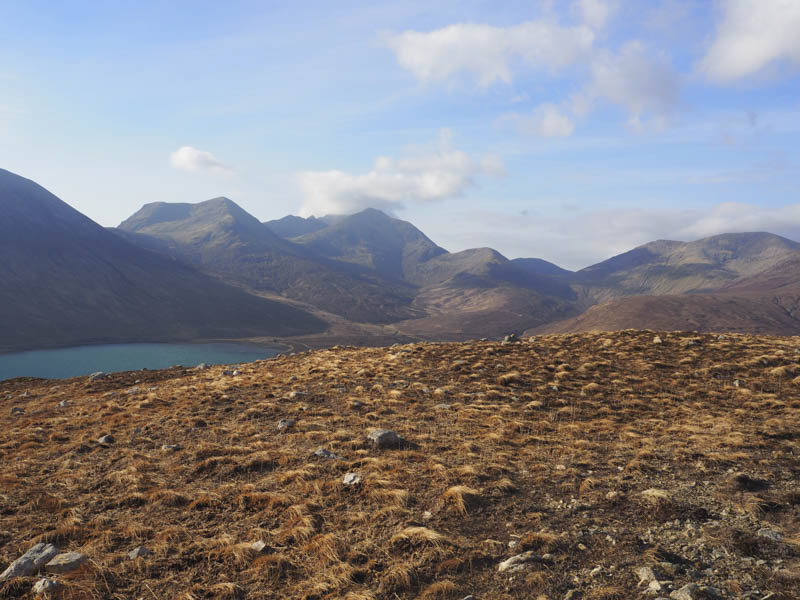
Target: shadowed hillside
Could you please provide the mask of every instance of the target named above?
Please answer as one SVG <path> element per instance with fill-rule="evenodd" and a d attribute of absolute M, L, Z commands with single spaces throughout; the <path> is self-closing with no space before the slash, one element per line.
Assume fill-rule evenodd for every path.
<path fill-rule="evenodd" d="M 252 296 L 222 284 L 187 266 L 129 243 L 88 219 L 33 182 L 6 171 L 0 170 L 0 270 L 0 350 L 7 350 L 103 342 L 181 340 L 309 333 L 324 329 L 324 323 L 302 310 Z"/>
<path fill-rule="evenodd" d="M 256 290 L 274 292 L 358 322 L 391 322 L 419 315 L 409 307 L 413 296 L 413 288 L 399 281 L 386 281 L 366 267 L 332 260 L 282 238 L 227 198 L 218 198 L 197 204 L 176 204 L 160 203 L 148 204 L 120 225 L 119 229 L 136 243 L 164 251 L 221 278 Z"/>

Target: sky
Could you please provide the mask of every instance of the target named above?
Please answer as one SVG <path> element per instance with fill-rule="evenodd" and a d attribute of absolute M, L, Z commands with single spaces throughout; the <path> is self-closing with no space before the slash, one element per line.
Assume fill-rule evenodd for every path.
<path fill-rule="evenodd" d="M 450 252 L 489 245 L 509 257 L 540 257 L 575 270 L 655 239 L 690 240 L 729 231 L 768 231 L 800 239 L 800 0 L 610 0 L 334 2 L 208 1 L 123 3 L 76 0 L 68 3 L 0 0 L 0 167 L 36 181 L 103 226 L 115 226 L 148 202 L 196 202 L 225 195 L 263 221 L 288 215 L 343 214 L 374 207 L 411 222 Z"/>

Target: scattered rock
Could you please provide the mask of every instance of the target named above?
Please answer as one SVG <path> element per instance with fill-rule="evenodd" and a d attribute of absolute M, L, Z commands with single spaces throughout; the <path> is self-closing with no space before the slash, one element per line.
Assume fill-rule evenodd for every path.
<path fill-rule="evenodd" d="M 756 536 L 764 538 L 769 539 L 773 541 L 779 542 L 783 540 L 783 536 L 778 532 L 768 528 L 762 528 L 757 531 Z"/>
<path fill-rule="evenodd" d="M 116 441 L 115 440 L 113 436 L 109 434 L 100 437 L 97 441 L 100 444 L 104 445 L 108 445 L 112 444 Z"/>
<path fill-rule="evenodd" d="M 58 574 L 69 573 L 79 568 L 87 562 L 87 556 L 77 552 L 65 552 L 57 555 L 48 562 L 44 567 L 46 572 Z"/>
<path fill-rule="evenodd" d="M 367 436 L 375 445 L 378 449 L 391 448 L 397 448 L 401 446 L 404 440 L 393 431 L 385 429 L 374 429 L 369 432 Z"/>
<path fill-rule="evenodd" d="M 105 372 L 100 371 L 92 373 L 88 377 L 88 381 L 92 382 L 103 379 L 107 376 Z"/>
<path fill-rule="evenodd" d="M 681 588 L 672 592 L 669 597 L 674 600 L 698 600 L 702 598 L 702 593 L 699 586 L 694 583 L 689 583 Z"/>
<path fill-rule="evenodd" d="M 498 564 L 498 572 L 509 572 L 511 573 L 520 571 L 528 567 L 531 562 L 542 562 L 542 557 L 532 551 L 528 551 L 514 556 Z"/>
<path fill-rule="evenodd" d="M 322 447 L 319 447 L 314 453 L 314 455 L 321 458 L 332 459 L 340 459 L 344 458 Z"/>
<path fill-rule="evenodd" d="M 355 473 L 350 472 L 345 474 L 342 481 L 344 485 L 350 486 L 354 486 L 360 484 L 363 480 L 361 476 Z"/>
<path fill-rule="evenodd" d="M 638 585 L 648 584 L 653 581 L 657 581 L 660 577 L 653 568 L 644 566 L 635 569 L 635 574 L 639 577 L 639 581 Z"/>
<path fill-rule="evenodd" d="M 44 577 L 46 578 L 42 578 L 33 586 L 32 591 L 34 595 L 46 594 L 55 592 L 59 588 L 61 584 L 56 580 Z"/>
<path fill-rule="evenodd" d="M 169 451 L 173 452 L 178 451 L 182 449 L 182 446 L 179 444 L 165 444 L 160 447 L 164 451 Z"/>
<path fill-rule="evenodd" d="M 291 428 L 296 424 L 296 420 L 291 418 L 287 418 L 285 419 L 281 419 L 278 424 L 278 429 L 282 431 Z"/>
<path fill-rule="evenodd" d="M 149 549 L 143 546 L 139 546 L 135 548 L 135 549 L 128 553 L 128 559 L 133 560 L 151 555 L 153 553 Z"/>
<path fill-rule="evenodd" d="M 200 370 L 200 371 L 209 369 L 212 366 L 206 363 L 201 363 L 195 367 L 196 370 Z"/>
<path fill-rule="evenodd" d="M 451 407 L 451 405 L 446 403 L 441 403 L 434 406 L 434 408 L 438 410 L 449 410 Z"/>
<path fill-rule="evenodd" d="M 57 546 L 40 542 L 33 546 L 24 554 L 11 563 L 5 571 L 0 575 L 0 581 L 17 577 L 29 576 L 33 574 L 59 553 Z"/>
<path fill-rule="evenodd" d="M 260 540 L 253 542 L 250 547 L 254 551 L 258 553 L 262 552 L 267 548 L 267 544 L 264 542 Z"/>
<path fill-rule="evenodd" d="M 662 344 L 663 342 L 662 338 L 660 336 L 656 335 L 653 339 L 653 344 Z"/>
<path fill-rule="evenodd" d="M 503 340 L 503 343 L 519 343 L 520 341 L 519 337 L 516 334 L 513 333 L 506 335 Z"/>
<path fill-rule="evenodd" d="M 18 415 L 24 415 L 25 413 L 25 409 L 21 407 L 17 406 L 15 406 L 10 409 L 10 414 L 11 416 Z"/>
<path fill-rule="evenodd" d="M 58 405 L 59 407 L 63 408 L 68 406 L 68 402 L 65 398 L 64 400 L 60 401 Z"/>

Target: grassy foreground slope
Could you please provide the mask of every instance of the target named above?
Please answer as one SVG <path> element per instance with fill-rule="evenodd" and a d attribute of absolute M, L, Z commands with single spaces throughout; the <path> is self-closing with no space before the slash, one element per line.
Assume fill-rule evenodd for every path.
<path fill-rule="evenodd" d="M 799 339 L 727 335 L 627 332 L 549 336 L 522 343 L 414 344 L 381 349 L 334 348 L 242 365 L 238 375 L 225 374 L 222 368 L 125 373 L 98 380 L 13 380 L 0 385 L 0 570 L 40 540 L 89 556 L 86 566 L 59 579 L 63 598 L 460 598 L 473 593 L 477 599 L 640 598 L 650 584 L 655 598 L 694 583 L 694 597 L 797 599 L 800 586 L 800 383 Z M 0 597 L 31 598 L 36 576 L 0 581 Z M 375 427 L 394 430 L 409 443 L 402 448 L 377 448 L 366 436 Z M 650 567 L 658 583 L 639 583 L 641 567 Z M 153 553 L 130 561 L 127 552 L 143 545 Z M 502 572 L 499 565 L 518 554 L 526 559 Z M 363 479 L 350 487 L 342 482 L 347 472 Z M 321 446 L 342 458 L 316 457 Z M 295 419 L 295 425 L 279 431 L 280 419 Z M 98 444 L 97 438 L 110 434 L 114 443 Z"/>

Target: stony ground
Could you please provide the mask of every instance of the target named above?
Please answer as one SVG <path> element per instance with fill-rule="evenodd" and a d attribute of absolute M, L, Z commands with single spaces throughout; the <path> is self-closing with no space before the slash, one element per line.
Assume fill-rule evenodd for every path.
<path fill-rule="evenodd" d="M 58 584 L 49 595 L 67 598 L 346 598 L 350 600 L 425 598 L 527 599 L 710 598 L 777 600 L 800 597 L 800 339 L 723 335 L 629 332 L 551 336 L 515 343 L 413 344 L 380 349 L 333 348 L 232 367 L 118 374 L 95 380 L 14 380 L 0 385 L 0 571 L 40 541 L 87 557 L 75 571 L 47 576 Z M 0 597 L 31 598 L 42 573 L 0 581 Z M 375 428 L 394 430 L 403 440 L 398 448 L 387 433 L 382 448 L 367 436 Z"/>

